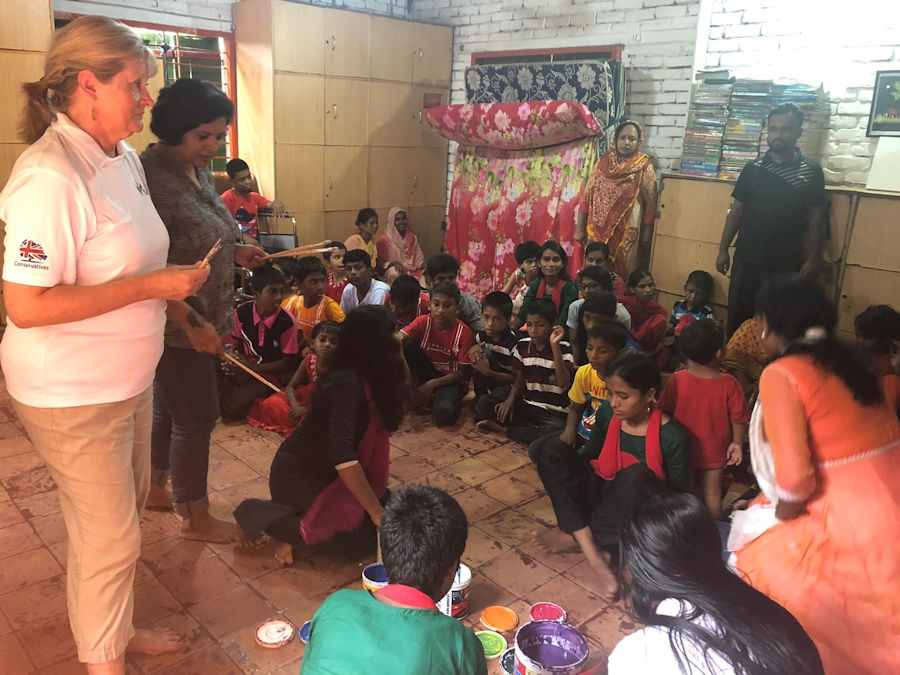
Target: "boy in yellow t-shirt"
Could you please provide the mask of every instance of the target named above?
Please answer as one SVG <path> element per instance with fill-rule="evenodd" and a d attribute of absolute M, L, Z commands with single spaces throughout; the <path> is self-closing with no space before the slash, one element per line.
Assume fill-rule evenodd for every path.
<path fill-rule="evenodd" d="M 326 268 L 318 257 L 303 257 L 293 265 L 294 282 L 299 286 L 299 294 L 292 295 L 282 302 L 282 307 L 294 316 L 299 330 L 303 338 L 301 349 L 311 344 L 313 327 L 323 321 L 332 321 L 340 323 L 344 320 L 344 314 L 337 302 L 325 294 Z"/>

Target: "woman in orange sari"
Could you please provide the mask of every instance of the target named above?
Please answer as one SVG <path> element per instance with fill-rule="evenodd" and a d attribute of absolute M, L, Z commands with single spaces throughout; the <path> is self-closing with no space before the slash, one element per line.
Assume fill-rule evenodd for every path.
<path fill-rule="evenodd" d="M 752 465 L 763 494 L 747 510 L 735 514 L 728 548 L 735 552 L 737 569 L 752 585 L 792 612 L 815 642 L 827 673 L 900 673 L 900 561 L 896 544 L 900 534 L 900 425 L 885 399 L 875 372 L 859 351 L 835 339 L 836 309 L 812 281 L 778 276 L 761 291 L 756 301 L 763 346 L 776 358 L 762 373 L 750 431 Z"/>
<path fill-rule="evenodd" d="M 589 240 L 607 243 L 615 273 L 624 278 L 638 266 L 649 266 L 649 251 L 658 195 L 655 172 L 648 156 L 640 151 L 643 141 L 642 125 L 633 120 L 625 120 L 616 127 L 613 143 L 609 150 L 595 165 L 585 188 L 579 208 L 575 239 L 584 246 Z"/>

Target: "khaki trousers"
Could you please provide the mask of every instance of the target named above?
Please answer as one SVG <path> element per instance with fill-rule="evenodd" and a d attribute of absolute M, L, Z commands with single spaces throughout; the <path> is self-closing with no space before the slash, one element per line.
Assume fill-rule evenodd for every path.
<path fill-rule="evenodd" d="M 12 401 L 17 413 L 58 487 L 62 513 L 68 533 L 67 591 L 69 619 L 81 662 L 103 663 L 115 660 L 122 654 L 133 635 L 133 588 L 136 562 L 140 554 L 140 516 L 149 491 L 150 463 L 150 430 L 152 410 L 152 389 L 125 401 L 65 408 L 36 408 Z"/>

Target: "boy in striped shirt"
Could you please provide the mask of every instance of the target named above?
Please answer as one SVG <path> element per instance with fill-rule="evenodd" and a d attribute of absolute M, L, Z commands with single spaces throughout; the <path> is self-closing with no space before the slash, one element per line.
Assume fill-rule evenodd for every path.
<path fill-rule="evenodd" d="M 502 291 L 494 291 L 485 296 L 482 306 L 482 321 L 484 328 L 475 335 L 476 344 L 470 351 L 470 361 L 474 372 L 473 377 L 475 394 L 480 397 L 490 392 L 499 395 L 498 401 L 505 400 L 515 379 L 514 352 L 520 336 L 509 327 L 513 304 L 509 295 Z"/>
<path fill-rule="evenodd" d="M 564 340 L 564 329 L 556 323 L 558 312 L 551 299 L 543 298 L 532 301 L 526 311 L 526 328 L 529 336 L 519 341 L 513 351 L 516 376 L 509 395 L 503 401 L 490 394 L 479 399 L 476 409 L 479 429 L 505 432 L 510 439 L 529 444 L 541 436 L 554 432 L 560 432 L 564 427 L 569 403 L 567 393 L 572 381 L 574 369 L 574 358 L 570 344 Z"/>
<path fill-rule="evenodd" d="M 416 405 L 425 405 L 432 397 L 432 417 L 436 426 L 447 426 L 455 424 L 460 415 L 470 369 L 469 352 L 474 343 L 474 337 L 469 327 L 457 318 L 460 305 L 460 290 L 451 282 L 443 281 L 434 284 L 431 290 L 430 303 L 430 313 L 417 318 L 398 333 L 403 339 L 403 350 L 414 384 L 414 397 Z"/>

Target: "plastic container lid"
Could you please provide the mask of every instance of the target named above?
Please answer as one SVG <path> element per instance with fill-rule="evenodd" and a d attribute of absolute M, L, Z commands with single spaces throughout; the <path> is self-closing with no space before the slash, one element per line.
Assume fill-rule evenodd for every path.
<path fill-rule="evenodd" d="M 529 614 L 532 620 L 548 620 L 564 622 L 567 617 L 567 612 L 560 606 L 551 602 L 539 602 L 532 605 L 529 610 Z"/>
<path fill-rule="evenodd" d="M 508 607 L 498 606 L 489 606 L 482 611 L 480 618 L 481 624 L 490 630 L 501 632 L 511 631 L 516 628 L 519 622 L 518 617 L 514 611 Z"/>
<path fill-rule="evenodd" d="M 478 631 L 475 634 L 481 642 L 486 659 L 492 659 L 497 658 L 507 649 L 508 645 L 506 639 L 498 633 L 493 631 Z"/>
<path fill-rule="evenodd" d="M 258 645 L 265 648 L 278 648 L 284 646 L 293 638 L 295 631 L 294 625 L 288 621 L 283 619 L 269 619 L 258 626 L 255 633 L 255 638 Z"/>
<path fill-rule="evenodd" d="M 304 644 L 308 643 L 310 633 L 311 625 L 311 621 L 306 621 L 301 627 L 298 634 L 299 638 Z"/>

